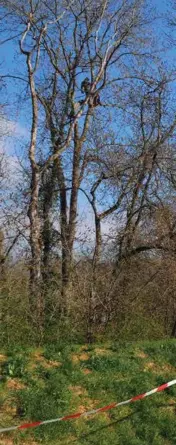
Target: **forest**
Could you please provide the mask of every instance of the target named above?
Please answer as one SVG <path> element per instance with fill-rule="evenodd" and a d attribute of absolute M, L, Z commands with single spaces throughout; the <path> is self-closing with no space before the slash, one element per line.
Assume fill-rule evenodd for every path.
<path fill-rule="evenodd" d="M 0 317 L 0 344 L 18 344 L 39 345 L 60 340 L 91 343 L 105 339 L 122 341 L 153 340 L 176 337 L 176 96 L 176 1 L 137 0 L 0 0 L 0 48 L 1 52 L 0 75 Z"/>

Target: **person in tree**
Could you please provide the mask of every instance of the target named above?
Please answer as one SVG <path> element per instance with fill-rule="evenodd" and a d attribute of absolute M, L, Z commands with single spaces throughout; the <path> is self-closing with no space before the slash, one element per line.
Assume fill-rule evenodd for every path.
<path fill-rule="evenodd" d="M 89 93 L 91 88 L 91 84 L 88 77 L 87 77 L 82 81 L 81 86 L 81 92 L 86 94 L 86 97 Z"/>
<path fill-rule="evenodd" d="M 88 102 L 90 106 L 94 107 L 98 107 L 96 106 L 101 105 L 99 106 L 103 105 L 101 103 L 100 96 L 98 92 L 92 93 L 90 93 L 91 87 L 91 85 L 90 81 L 88 77 L 87 77 L 82 81 L 81 86 L 81 92 L 85 94 L 86 96 L 86 97 L 90 94 L 90 97 Z M 82 103 L 85 101 L 80 101 L 82 105 Z"/>

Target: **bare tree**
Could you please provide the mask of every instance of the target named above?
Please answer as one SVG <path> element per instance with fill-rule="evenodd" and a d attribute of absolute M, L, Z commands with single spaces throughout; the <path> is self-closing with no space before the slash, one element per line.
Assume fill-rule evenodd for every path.
<path fill-rule="evenodd" d="M 95 4 L 90 0 L 64 2 L 52 1 L 49 6 L 44 2 L 29 1 L 26 5 L 21 1 L 0 2 L 12 13 L 12 22 L 18 24 L 21 33 L 20 50 L 27 67 L 26 78 L 28 83 L 31 101 L 31 138 L 28 153 L 31 175 L 30 202 L 28 212 L 30 223 L 31 268 L 31 308 L 42 333 L 44 318 L 44 303 L 42 285 L 48 274 L 50 253 L 53 247 L 51 215 L 54 200 L 59 201 L 59 225 L 60 231 L 57 243 L 61 245 L 62 281 L 62 293 L 61 312 L 67 314 L 73 259 L 73 253 L 77 222 L 78 197 L 81 187 L 86 193 L 93 210 L 95 219 L 96 239 L 92 268 L 96 271 L 101 255 L 101 224 L 110 214 L 126 209 L 127 216 L 125 228 L 120 236 L 119 247 L 119 260 L 133 253 L 135 248 L 134 239 L 144 211 L 148 205 L 148 195 L 157 163 L 157 151 L 174 132 L 175 122 L 163 130 L 161 123 L 161 98 L 164 88 L 164 82 L 149 83 L 149 69 L 145 75 L 141 62 L 151 60 L 145 35 L 145 23 L 149 29 L 149 23 L 143 2 L 139 0 L 111 1 L 102 0 Z M 124 161 L 121 167 L 116 168 L 116 177 L 103 161 L 102 154 L 95 159 L 96 146 L 90 151 L 89 142 L 90 129 L 93 133 L 96 119 L 103 122 L 102 128 L 108 127 L 111 131 L 109 110 L 113 110 L 114 122 L 117 110 L 123 105 L 130 112 L 136 126 L 137 136 L 125 148 L 121 142 L 121 137 L 109 146 L 108 142 L 103 144 L 104 153 L 113 158 L 113 147 L 118 146 L 124 156 Z M 106 184 L 114 184 L 118 178 L 119 190 L 111 204 L 98 209 L 100 188 Z M 83 187 L 89 166 L 98 165 L 98 174 L 92 170 L 90 193 Z M 134 100 L 140 91 L 141 85 L 146 86 L 145 94 L 139 94 L 139 100 Z M 130 93 L 134 105 L 125 103 L 125 95 L 129 98 Z M 83 88 L 83 81 L 88 77 L 87 89 Z M 133 113 L 138 113 L 138 120 L 134 119 Z M 131 143 L 133 155 L 128 154 Z M 137 160 L 135 154 L 136 146 L 138 151 Z"/>
<path fill-rule="evenodd" d="M 31 183 L 31 199 L 28 213 L 30 220 L 31 233 L 30 237 L 32 255 L 31 274 L 31 280 L 32 296 L 36 295 L 37 289 L 41 289 L 41 277 L 42 239 L 38 205 L 40 180 L 43 173 L 51 165 L 57 177 L 60 193 L 62 256 L 62 269 L 63 305 L 67 306 L 66 297 L 70 274 L 74 240 L 75 236 L 78 192 L 84 169 L 83 164 L 81 169 L 81 155 L 87 135 L 88 130 L 94 110 L 94 98 L 105 88 L 112 69 L 121 59 L 126 57 L 130 54 L 134 57 L 141 53 L 141 44 L 136 36 L 138 28 L 144 25 L 144 19 L 142 15 L 142 5 L 140 1 L 127 1 L 117 4 L 100 1 L 96 6 L 89 2 L 69 2 L 62 10 L 59 2 L 52 3 L 49 8 L 42 1 L 40 5 L 30 2 L 25 6 L 18 2 L 7 2 L 6 6 L 10 8 L 26 26 L 21 38 L 20 47 L 22 53 L 26 59 L 32 106 L 31 143 L 29 149 L 32 176 Z M 40 168 L 36 153 L 38 118 L 41 107 L 44 111 L 52 145 L 52 150 L 47 156 L 43 156 L 43 164 Z M 70 145 L 73 145 L 72 186 L 68 221 L 66 190 L 67 186 L 61 156 Z M 88 74 L 90 78 L 90 89 L 82 100 L 78 100 L 80 84 L 83 80 L 82 73 Z M 41 291 L 34 299 L 37 303 L 39 314 L 43 309 Z M 46 66 L 43 70 L 44 77 L 42 78 L 41 64 L 44 59 Z M 73 41 L 70 46 L 70 32 L 73 32 Z M 66 30 L 65 26 L 66 20 L 69 25 Z M 50 69 L 52 74 L 47 75 Z"/>

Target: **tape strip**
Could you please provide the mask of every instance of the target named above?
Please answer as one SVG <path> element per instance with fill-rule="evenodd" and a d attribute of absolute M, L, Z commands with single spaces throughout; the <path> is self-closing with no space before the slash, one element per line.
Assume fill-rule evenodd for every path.
<path fill-rule="evenodd" d="M 117 403 L 115 402 L 104 407 L 89 411 L 82 413 L 78 413 L 70 415 L 67 415 L 59 418 L 29 423 L 25 423 L 21 425 L 17 426 L 14 426 L 0 429 L 0 433 L 2 433 L 15 430 L 20 430 L 37 427 L 41 425 L 57 422 L 71 420 L 85 416 L 89 416 L 95 414 L 107 411 L 111 409 L 113 409 L 119 406 L 125 405 L 145 398 L 155 393 L 160 392 L 176 384 L 176 379 L 175 379 L 156 388 L 144 393 L 131 398 L 131 399 Z"/>

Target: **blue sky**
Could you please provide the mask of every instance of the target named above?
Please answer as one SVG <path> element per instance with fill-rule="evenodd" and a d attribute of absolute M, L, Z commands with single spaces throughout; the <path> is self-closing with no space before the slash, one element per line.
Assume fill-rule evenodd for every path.
<path fill-rule="evenodd" d="M 18 123 L 19 133 L 20 139 L 23 135 L 22 142 L 24 143 L 25 131 L 26 129 L 26 139 L 29 135 L 30 123 L 29 114 L 30 116 L 30 103 L 26 104 L 24 103 L 20 104 L 19 96 L 20 92 L 24 98 L 26 94 L 26 85 L 17 80 L 10 79 L 6 79 L 7 88 L 1 94 L 2 101 L 7 103 L 7 111 L 8 116 L 12 121 L 16 120 Z M 1 61 L 0 70 L 0 74 L 23 75 L 23 73 L 26 68 L 24 58 L 20 53 L 17 43 L 10 41 L 0 46 L 0 57 Z M 166 26 L 165 18 L 170 8 L 170 0 L 149 0 L 150 5 L 153 7 L 153 12 L 156 8 L 156 14 L 163 17 L 154 22 L 153 27 L 158 45 L 162 47 L 163 38 L 167 44 L 168 42 L 167 35 L 169 32 Z M 174 58 L 176 61 L 176 50 L 173 48 L 162 53 L 162 57 L 164 64 L 173 64 Z M 17 133 L 15 137 L 8 139 L 8 145 L 11 155 L 13 151 L 13 143 L 16 147 Z M 21 144 L 18 143 L 18 148 L 14 149 L 21 151 Z M 6 35 L 1 33 L 1 39 L 6 38 Z M 9 101 L 10 106 L 8 106 Z"/>
<path fill-rule="evenodd" d="M 22 73 L 21 67 L 24 66 L 24 58 L 19 52 L 17 45 L 12 42 L 8 42 L 0 46 L 0 58 L 1 60 L 0 73 L 5 74 L 17 74 L 20 72 Z M 164 23 L 164 17 L 170 8 L 170 0 L 151 0 L 150 4 L 153 8 L 154 11 L 156 7 L 156 13 L 163 15 L 163 19 L 158 20 L 153 23 L 154 31 L 158 37 L 158 44 L 163 38 L 163 32 L 168 32 L 168 31 Z M 21 88 L 21 83 L 17 81 L 11 80 L 6 80 L 8 87 L 8 96 L 13 97 L 14 101 L 17 93 L 19 93 L 19 88 Z M 173 49 L 165 53 L 162 54 L 163 60 L 166 62 L 173 60 L 174 55 L 175 51 Z M 20 114 L 20 110 L 18 110 L 18 117 L 21 124 L 28 125 L 28 119 L 26 121 L 24 112 Z M 14 111 L 14 107 L 12 107 L 12 116 L 13 118 Z M 1 33 L 1 39 L 6 36 Z M 23 90 L 25 88 L 25 84 L 22 87 Z"/>
<path fill-rule="evenodd" d="M 26 96 L 26 84 L 20 81 L 11 79 L 6 79 L 7 88 L 1 94 L 2 103 L 7 101 L 7 117 L 13 121 L 17 121 L 18 125 L 16 135 L 8 138 L 7 143 L 9 153 L 12 154 L 14 148 L 19 154 L 23 152 L 23 146 L 25 142 L 25 136 L 28 140 L 30 127 L 30 102 L 26 103 L 21 103 L 19 95 L 22 94 L 22 98 Z M 1 61 L 0 70 L 0 74 L 21 75 L 25 77 L 25 72 L 26 68 L 24 56 L 20 54 L 19 48 L 17 42 L 10 41 L 0 46 L 0 57 Z M 159 46 L 162 47 L 163 38 L 168 45 L 169 43 L 167 35 L 169 31 L 167 28 L 165 19 L 171 5 L 170 0 L 147 0 L 152 7 L 154 12 L 156 8 L 156 14 L 161 16 L 161 18 L 156 20 L 153 25 L 153 30 Z M 176 50 L 173 48 L 162 53 L 162 58 L 165 65 L 173 64 L 176 54 Z M 6 38 L 6 35 L 0 34 L 1 39 Z"/>
<path fill-rule="evenodd" d="M 8 117 L 12 122 L 17 121 L 18 123 L 16 134 L 14 137 L 13 123 L 12 126 L 12 135 L 5 140 L 5 148 L 10 156 L 22 155 L 27 141 L 29 137 L 30 123 L 29 101 L 28 105 L 23 103 L 22 106 L 18 103 L 18 96 L 21 92 L 24 96 L 26 89 L 26 85 L 17 80 L 10 79 L 6 81 L 7 87 L 1 96 L 1 100 L 10 104 L 11 105 L 7 105 L 7 113 Z M 7 73 L 13 75 L 23 74 L 23 70 L 25 69 L 24 58 L 20 53 L 18 46 L 11 41 L 0 46 L 0 57 L 1 59 L 0 74 L 5 74 Z M 158 39 L 158 43 L 162 46 L 162 40 L 164 37 L 164 33 L 168 34 L 168 30 L 164 22 L 164 16 L 165 16 L 168 11 L 170 3 L 168 0 L 152 0 L 151 5 L 156 9 L 156 13 L 162 15 L 163 17 L 154 22 L 153 26 L 155 34 Z M 173 48 L 162 54 L 163 62 L 172 64 L 175 56 L 175 51 Z M 87 211 L 88 208 L 86 199 L 81 194 L 80 199 L 80 211 Z M 84 229 L 87 223 L 90 228 L 92 225 L 90 221 L 92 217 L 87 214 L 83 224 Z M 3 39 L 3 35 L 1 33 L 1 39 Z M 107 228 L 108 230 L 108 223 Z"/>

